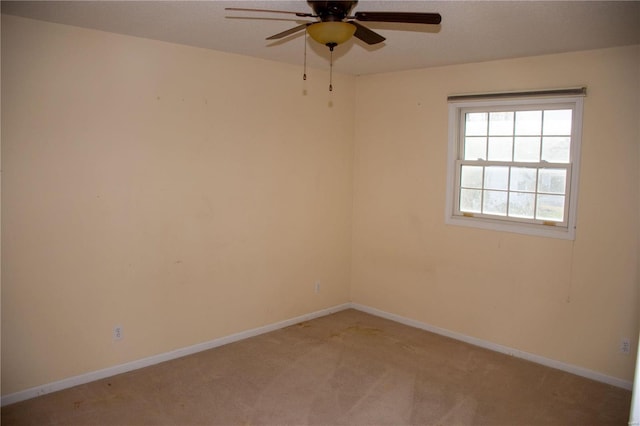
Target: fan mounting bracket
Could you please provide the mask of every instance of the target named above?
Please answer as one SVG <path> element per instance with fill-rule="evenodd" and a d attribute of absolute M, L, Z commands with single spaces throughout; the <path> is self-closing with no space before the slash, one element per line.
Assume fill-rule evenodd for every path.
<path fill-rule="evenodd" d="M 346 19 L 351 11 L 357 4 L 359 0 L 343 1 L 328 1 L 308 0 L 307 2 L 314 12 L 315 15 L 323 22 L 329 22 L 342 21 Z"/>

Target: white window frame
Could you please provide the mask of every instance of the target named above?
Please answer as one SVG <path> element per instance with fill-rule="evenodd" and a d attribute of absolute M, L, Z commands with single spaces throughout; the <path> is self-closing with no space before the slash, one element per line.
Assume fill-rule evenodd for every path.
<path fill-rule="evenodd" d="M 539 236 L 575 240 L 580 160 L 580 151 L 582 135 L 583 103 L 583 96 L 571 96 L 565 95 L 548 97 L 525 93 L 519 93 L 513 97 L 505 96 L 490 97 L 480 96 L 475 100 L 473 95 L 468 97 L 460 96 L 461 100 L 449 100 L 449 129 L 447 182 L 445 224 L 456 225 Z M 520 220 L 516 218 L 464 213 L 459 210 L 460 172 L 462 164 L 474 164 L 463 159 L 464 113 L 472 110 L 485 112 L 508 111 L 554 108 L 573 109 L 570 159 L 568 164 L 530 163 L 517 163 L 523 166 L 532 165 L 538 168 L 542 166 L 568 169 L 564 222 L 557 222 L 530 220 Z M 486 166 L 505 163 L 497 163 L 490 161 L 478 161 L 477 164 Z"/>

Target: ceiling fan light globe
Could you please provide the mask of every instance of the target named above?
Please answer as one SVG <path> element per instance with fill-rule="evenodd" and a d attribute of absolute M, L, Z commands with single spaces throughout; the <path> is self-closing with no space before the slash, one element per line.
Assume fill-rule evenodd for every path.
<path fill-rule="evenodd" d="M 308 26 L 307 31 L 310 37 L 319 43 L 325 45 L 339 45 L 349 40 L 354 34 L 356 30 L 356 26 L 347 22 L 318 22 Z"/>

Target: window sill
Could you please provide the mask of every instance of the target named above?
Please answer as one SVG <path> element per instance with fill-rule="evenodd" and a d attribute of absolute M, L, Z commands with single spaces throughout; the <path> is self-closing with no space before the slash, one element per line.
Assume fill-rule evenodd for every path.
<path fill-rule="evenodd" d="M 538 224 L 516 223 L 508 223 L 503 221 L 484 218 L 460 216 L 451 216 L 447 215 L 444 222 L 449 225 L 462 226 L 502 232 L 508 232 L 541 237 L 547 237 L 568 240 L 575 240 L 575 228 L 569 228 L 561 226 L 553 226 Z"/>

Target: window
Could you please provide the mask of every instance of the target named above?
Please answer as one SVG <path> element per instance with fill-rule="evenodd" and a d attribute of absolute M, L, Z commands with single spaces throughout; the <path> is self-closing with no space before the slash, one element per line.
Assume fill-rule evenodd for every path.
<path fill-rule="evenodd" d="M 536 97 L 531 94 L 514 94 L 514 97 L 488 99 L 484 96 L 471 96 L 449 97 L 449 166 L 446 223 L 569 239 L 574 239 L 576 210 L 582 107 L 583 96 L 567 96 L 563 90 L 564 96 Z"/>

